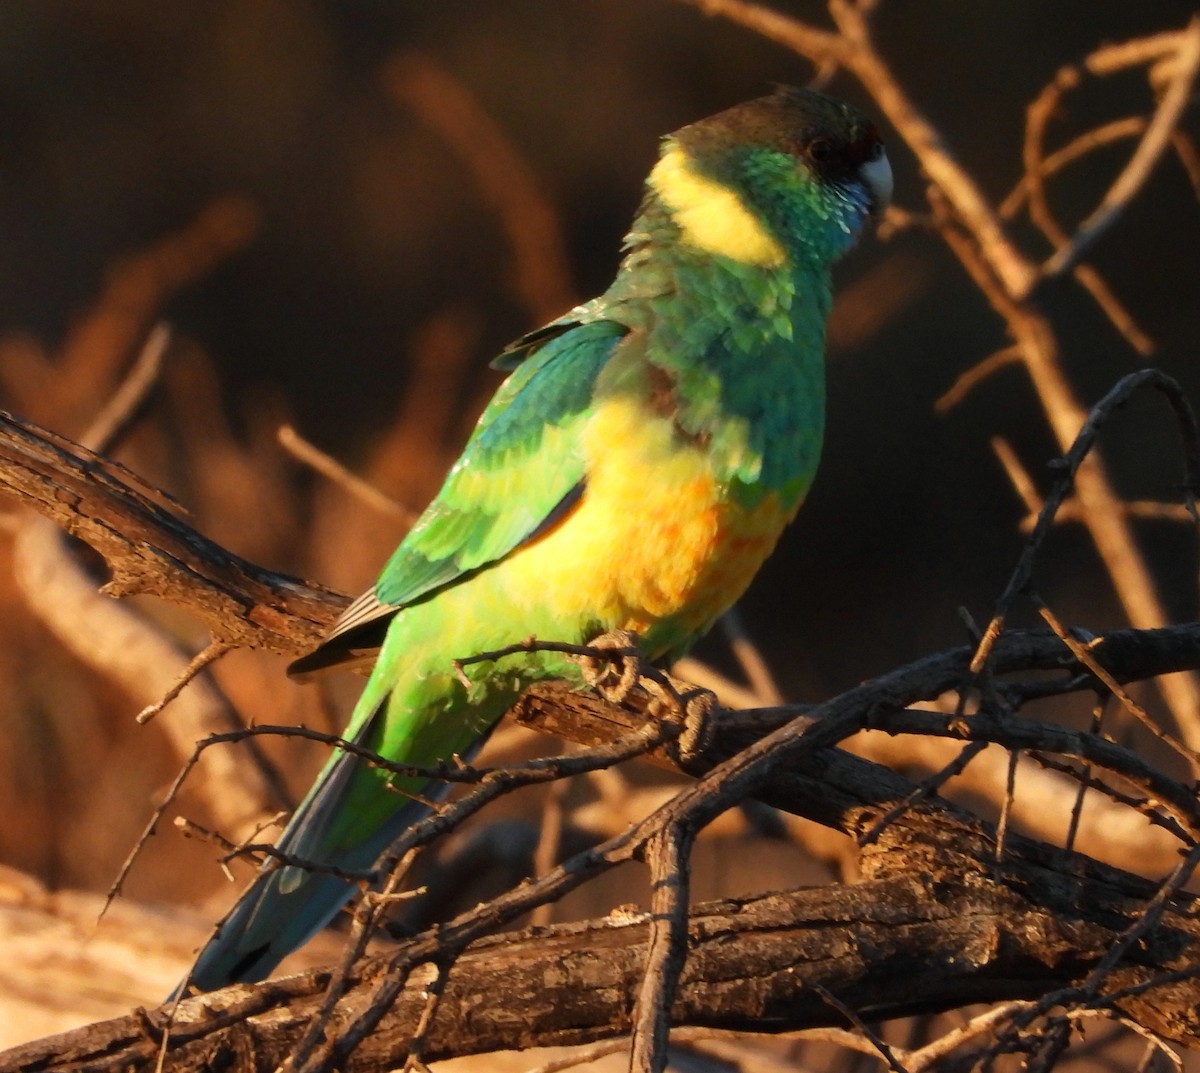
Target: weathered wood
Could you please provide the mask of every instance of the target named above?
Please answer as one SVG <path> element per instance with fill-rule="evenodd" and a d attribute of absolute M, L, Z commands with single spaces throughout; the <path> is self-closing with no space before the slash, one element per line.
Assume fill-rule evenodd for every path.
<path fill-rule="evenodd" d="M 1049 846 L 1010 836 L 999 864 L 990 826 L 933 798 L 895 820 L 863 858 L 865 879 L 855 884 L 769 894 L 697 907 L 690 916 L 688 960 L 672 1016 L 675 1022 L 770 1032 L 840 1023 L 840 1016 L 819 996 L 821 987 L 872 1019 L 947 1009 L 973 1002 L 1035 997 L 1080 985 L 1142 912 L 1157 888 L 1147 880 Z M 534 1046 L 585 1042 L 625 1032 L 645 955 L 648 924 L 644 913 L 617 913 L 603 920 L 489 936 L 475 941 L 455 962 L 423 1052 L 425 1058 Z M 295 1048 L 318 1004 L 329 974 L 314 973 L 252 988 L 241 987 L 190 1001 L 177 1014 L 164 1069 L 181 1071 L 236 1064 L 239 1069 L 271 1070 Z M 1154 983 L 1166 974 L 1200 972 L 1200 928 L 1190 899 L 1180 894 L 1120 967 L 1105 978 L 1104 990 L 1135 989 L 1116 1006 L 1162 1036 L 1191 1046 L 1200 1042 L 1200 984 L 1190 978 Z M 0 1073 L 85 1067 L 91 1070 L 148 1069 L 155 1060 L 166 1013 L 161 1011 L 95 1025 L 0 1055 Z M 808 813 L 818 795 L 863 823 L 912 785 L 888 770 L 833 749 L 814 754 L 766 785 L 775 802 Z M 521 704 L 520 718 L 584 738 L 625 733 L 645 716 L 545 685 Z M 413 971 L 389 1015 L 348 1059 L 347 1070 L 383 1070 L 404 1060 L 435 970 L 424 964 Z M 329 1031 L 369 1003 L 373 987 L 388 973 L 388 960 L 374 959 L 358 969 Z M 722 736 L 692 767 L 704 768 L 751 731 L 741 727 Z M 436 931 L 398 948 L 393 964 L 436 949 Z"/>
<path fill-rule="evenodd" d="M 689 922 L 690 951 L 671 1018 L 677 1022 L 771 1031 L 839 1022 L 818 987 L 872 1018 L 945 1009 L 970 1002 L 1040 996 L 1083 985 L 1155 897 L 1158 884 L 1066 851 L 1008 834 L 998 861 L 994 829 L 976 817 L 935 797 L 918 796 L 862 849 L 862 882 L 698 906 Z M 404 1061 L 448 934 L 458 954 L 422 1052 L 425 1058 L 542 1044 L 580 1042 L 625 1032 L 646 953 L 648 923 L 631 913 L 578 925 L 486 936 L 486 928 L 514 918 L 480 911 L 413 938 L 386 961 L 364 962 L 324 1030 L 329 1037 L 369 1005 L 375 989 L 402 965 L 409 973 L 380 1025 L 342 1063 L 347 1070 L 382 1070 Z M 200 537 L 113 464 L 15 420 L 0 420 L 0 484 L 99 550 L 113 569 L 112 591 L 153 592 L 192 610 L 226 640 L 289 652 L 305 647 L 341 605 L 341 597 L 247 564 Z M 1048 743 L 1073 755 L 1096 755 L 1159 802 L 1182 831 L 1196 832 L 1200 818 L 1191 793 L 1101 738 L 1038 737 L 1035 723 L 1008 728 L 983 716 L 957 720 L 902 709 L 962 682 L 969 652 L 961 648 L 919 661 L 823 705 L 827 719 L 796 723 L 798 708 L 744 714 L 720 725 L 713 745 L 684 766 L 691 776 L 752 771 L 742 784 L 765 801 L 862 839 L 916 788 L 902 775 L 829 747 L 856 726 L 916 730 L 969 740 L 1018 739 L 1021 749 Z M 311 974 L 192 1000 L 176 1013 L 162 1069 L 273 1069 L 294 1050 L 318 1007 L 328 974 Z M 1150 1030 L 1187 1045 L 1200 1044 L 1199 934 L 1189 897 L 1172 893 L 1159 916 L 1096 984 L 1119 1008 Z M 167 1013 L 162 1010 L 87 1027 L 0 1054 L 0 1071 L 149 1069 L 157 1060 Z M 578 742 L 612 741 L 647 717 L 547 683 L 523 698 L 513 714 L 524 723 Z M 1200 623 L 1160 630 L 1115 632 L 1090 647 L 1090 654 L 1121 681 L 1200 666 Z M 1042 630 L 1001 636 L 990 659 L 992 673 L 1061 669 L 1078 689 L 1088 681 L 1058 638 Z M 780 745 L 777 762 L 763 764 L 765 734 Z M 668 749 L 656 761 L 676 763 Z"/>
<path fill-rule="evenodd" d="M 784 892 L 707 904 L 693 910 L 689 927 L 689 957 L 672 1015 L 676 1023 L 770 1032 L 841 1023 L 817 988 L 824 988 L 869 1019 L 952 1008 L 975 1002 L 1035 997 L 1080 983 L 1143 909 L 1142 897 L 1083 876 L 1048 875 L 1039 859 L 1010 858 L 1000 870 L 951 854 L 937 871 L 906 866 L 906 846 L 896 845 L 889 877 L 843 886 Z M 422 1054 L 427 1058 L 536 1046 L 580 1043 L 625 1032 L 646 952 L 647 914 L 618 912 L 603 920 L 491 936 L 475 942 L 455 963 Z M 239 987 L 188 1001 L 176 1014 L 163 1069 L 174 1072 L 213 1068 L 271 1071 L 292 1052 L 318 1004 L 329 974 L 316 972 L 251 988 Z M 101 1023 L 14 1049 L 0 1056 L 0 1073 L 63 1070 L 152 1070 L 157 1059 L 166 1010 Z M 1107 981 L 1106 990 L 1143 987 L 1165 972 L 1200 971 L 1200 926 L 1186 900 L 1168 911 L 1153 933 Z M 436 969 L 426 964 L 414 971 L 390 1014 L 347 1060 L 347 1071 L 380 1071 L 403 1062 Z M 1166 1038 L 1194 1046 L 1200 1039 L 1200 984 L 1188 979 L 1123 998 L 1120 1008 Z M 361 1010 L 387 968 L 386 958 L 365 962 L 341 1008 Z"/>
<path fill-rule="evenodd" d="M 255 566 L 207 539 L 167 509 L 168 497 L 143 483 L 124 467 L 54 433 L 0 410 L 0 489 L 51 519 L 101 555 L 112 574 L 105 590 L 111 595 L 152 594 L 187 608 L 210 627 L 214 636 L 236 644 L 290 654 L 312 647 L 347 602 L 345 597 L 331 590 Z"/>

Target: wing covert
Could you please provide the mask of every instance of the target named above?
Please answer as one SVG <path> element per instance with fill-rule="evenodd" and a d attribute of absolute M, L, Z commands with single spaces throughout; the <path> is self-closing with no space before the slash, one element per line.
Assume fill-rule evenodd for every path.
<path fill-rule="evenodd" d="M 400 608 L 428 597 L 465 576 L 497 562 L 568 513 L 582 493 L 585 477 L 580 434 L 589 414 L 595 378 L 628 328 L 611 320 L 596 319 L 572 323 L 564 320 L 521 339 L 505 353 L 524 355 L 481 416 L 469 442 L 438 493 L 390 558 L 373 587 L 349 605 L 318 649 L 294 662 L 288 672 L 300 675 L 345 662 L 366 660 L 381 643 L 389 620 Z"/>

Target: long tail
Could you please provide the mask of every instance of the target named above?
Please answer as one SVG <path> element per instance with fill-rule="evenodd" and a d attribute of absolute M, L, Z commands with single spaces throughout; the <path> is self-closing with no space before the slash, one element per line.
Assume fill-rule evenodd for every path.
<path fill-rule="evenodd" d="M 208 992 L 239 982 L 253 982 L 266 978 L 284 957 L 300 947 L 332 921 L 358 888 L 355 882 L 334 876 L 303 870 L 297 866 L 283 866 L 262 872 L 199 953 L 186 982 L 194 990 Z M 363 871 L 371 868 L 385 849 L 430 810 L 426 804 L 413 801 L 402 808 L 385 828 L 356 848 L 354 853 L 314 863 L 333 866 L 343 871 Z M 276 845 L 282 852 L 296 855 L 292 844 L 295 840 L 294 820 Z M 171 997 L 180 995 L 183 984 Z"/>
<path fill-rule="evenodd" d="M 171 995 L 172 999 L 182 996 L 185 986 L 198 991 L 212 991 L 238 982 L 253 982 L 266 978 L 281 960 L 329 924 L 358 888 L 358 883 L 296 865 L 277 866 L 270 862 L 200 952 L 186 981 Z M 411 826 L 430 812 L 430 804 L 448 788 L 442 784 L 433 784 L 420 791 L 421 800 L 405 801 L 383 824 L 350 846 L 332 853 L 322 847 L 330 822 L 342 811 L 355 780 L 366 772 L 365 764 L 353 755 L 342 753 L 333 757 L 275 845 L 281 852 L 311 863 L 353 872 L 369 870 L 388 847 Z M 485 730 L 465 758 L 477 752 L 490 733 Z"/>

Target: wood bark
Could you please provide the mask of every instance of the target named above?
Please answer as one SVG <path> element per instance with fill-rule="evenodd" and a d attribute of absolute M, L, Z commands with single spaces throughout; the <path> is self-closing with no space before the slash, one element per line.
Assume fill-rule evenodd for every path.
<path fill-rule="evenodd" d="M 681 765 L 701 786 L 715 775 L 765 801 L 861 839 L 859 882 L 695 906 L 688 919 L 688 958 L 671 1012 L 673 1023 L 772 1031 L 844 1022 L 827 994 L 872 1020 L 1010 998 L 1071 995 L 1118 1011 L 1165 1038 L 1191 1046 L 1200 1041 L 1200 943 L 1192 898 L 1139 876 L 1009 832 L 1000 848 L 993 826 L 935 796 L 919 793 L 910 779 L 834 747 L 855 728 L 873 727 L 1059 751 L 1103 764 L 1146 792 L 1188 841 L 1200 827 L 1200 813 L 1190 789 L 1101 737 L 984 714 L 959 719 L 905 707 L 962 684 L 971 652 L 963 649 L 934 655 L 835 698 L 814 719 L 797 709 L 771 709 L 719 720 L 713 744 Z M 374 1030 L 338 1061 L 346 1070 L 382 1070 L 405 1060 L 441 968 L 449 968 L 438 1006 L 420 1041 L 423 1059 L 506 1048 L 581 1042 L 627 1032 L 653 926 L 644 914 L 622 912 L 582 924 L 484 934 L 515 919 L 487 906 L 400 944 L 392 954 L 357 965 L 322 1032 L 331 1041 L 390 986 L 397 994 Z M 89 543 L 109 561 L 118 591 L 154 592 L 192 609 L 226 638 L 288 652 L 302 649 L 341 606 L 339 596 L 246 564 L 201 538 L 114 465 L 12 419 L 0 422 L 0 475 L 6 487 Z M 189 1000 L 176 1011 L 144 1011 L 22 1046 L 0 1055 L 0 1070 L 132 1069 L 275 1069 L 306 1034 L 331 975 L 320 972 Z M 648 703 L 618 706 L 546 683 L 527 694 L 512 713 L 519 721 L 585 745 L 619 738 L 647 720 Z M 1200 665 L 1200 623 L 1160 630 L 1113 632 L 1090 646 L 1090 655 L 1120 682 Z M 992 652 L 991 674 L 1056 671 L 1075 689 L 1094 683 L 1056 636 L 1036 631 L 1002 635 Z M 679 767 L 671 748 L 651 759 Z M 581 873 L 604 862 L 584 857 Z"/>
<path fill-rule="evenodd" d="M 688 959 L 671 1017 L 675 1023 L 767 1032 L 844 1023 L 820 993 L 823 988 L 870 1020 L 953 1008 L 974 1002 L 1038 997 L 1081 986 L 1127 929 L 1135 926 L 1156 892 L 1155 883 L 1056 848 L 1010 836 L 999 862 L 990 825 L 933 798 L 898 817 L 863 855 L 864 875 L 858 883 L 775 893 L 695 907 L 690 915 Z M 455 960 L 421 1054 L 428 1059 L 493 1050 L 586 1042 L 626 1031 L 649 940 L 647 914 L 619 911 L 601 920 L 483 937 Z M 330 973 L 318 972 L 193 999 L 180 1008 L 170 1028 L 165 1008 L 95 1025 L 0 1054 L 0 1071 L 152 1069 L 167 1031 L 166 1070 L 271 1070 L 292 1053 L 318 1007 Z M 1156 925 L 1106 977 L 1098 997 L 1167 1039 L 1191 1046 L 1200 1041 L 1200 928 L 1191 898 L 1176 894 Z M 404 1061 L 436 974 L 437 930 L 359 967 L 326 1030 L 330 1034 L 369 1004 L 379 982 L 403 963 L 415 966 L 387 1017 L 346 1060 L 346 1070 L 384 1070 Z M 913 785 L 888 770 L 831 748 L 810 755 L 796 770 L 773 776 L 763 797 L 806 813 L 817 794 L 850 828 L 867 822 Z M 516 713 L 536 726 L 581 727 L 580 739 L 635 725 L 644 715 L 545 686 Z M 690 766 L 697 771 L 738 745 L 739 729 Z"/>
<path fill-rule="evenodd" d="M 47 430 L 0 410 L 0 489 L 52 520 L 100 554 L 111 574 L 103 590 L 110 595 L 151 594 L 187 607 L 211 629 L 214 637 L 239 645 L 291 654 L 314 645 L 348 600 L 324 587 L 260 568 L 225 550 L 182 521 L 170 508 L 178 506 L 166 494 L 144 483 L 121 465 Z"/>

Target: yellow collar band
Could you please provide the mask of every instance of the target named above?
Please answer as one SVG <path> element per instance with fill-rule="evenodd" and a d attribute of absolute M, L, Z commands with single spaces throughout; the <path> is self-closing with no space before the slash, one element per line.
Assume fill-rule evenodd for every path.
<path fill-rule="evenodd" d="M 749 210 L 733 190 L 699 174 L 693 169 L 686 153 L 680 147 L 672 147 L 661 157 L 649 176 L 649 183 L 671 214 L 685 242 L 694 247 L 745 264 L 766 267 L 777 267 L 787 259 L 784 248 Z"/>

